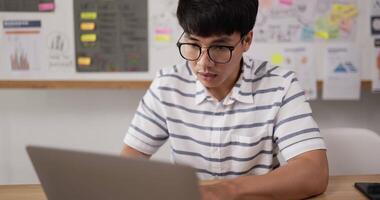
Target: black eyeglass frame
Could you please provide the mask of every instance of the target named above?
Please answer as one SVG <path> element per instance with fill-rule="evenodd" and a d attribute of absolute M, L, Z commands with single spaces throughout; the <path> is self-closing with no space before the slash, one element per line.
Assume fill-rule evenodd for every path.
<path fill-rule="evenodd" d="M 243 35 L 239 41 L 234 45 L 233 46 L 225 45 L 213 45 L 206 47 L 201 47 L 200 45 L 193 43 L 183 43 L 179 42 L 182 37 L 185 34 L 183 33 L 182 33 L 176 44 L 177 47 L 182 58 L 189 61 L 194 61 L 199 60 L 202 54 L 202 49 L 205 48 L 207 49 L 207 54 L 211 61 L 218 64 L 225 64 L 230 62 L 232 58 L 232 53 L 235 49 L 237 45 L 243 41 L 245 39 L 246 35 Z M 223 48 L 228 48 L 230 52 L 229 58 L 228 61 L 224 62 L 218 62 L 213 59 L 210 54 L 210 49 L 215 47 L 218 48 L 222 47 Z M 193 59 L 189 59 L 184 56 L 181 51 L 182 44 L 183 45 L 191 45 L 199 48 L 199 54 L 197 58 Z"/>

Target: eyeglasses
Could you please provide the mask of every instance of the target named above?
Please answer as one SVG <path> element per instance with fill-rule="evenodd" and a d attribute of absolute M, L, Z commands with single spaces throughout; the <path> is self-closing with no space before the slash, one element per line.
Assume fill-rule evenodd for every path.
<path fill-rule="evenodd" d="M 202 53 L 202 48 L 203 48 L 207 49 L 207 53 L 211 61 L 215 63 L 221 64 L 225 64 L 231 61 L 233 51 L 236 47 L 245 37 L 244 35 L 236 44 L 232 46 L 222 45 L 212 45 L 208 47 L 201 47 L 200 45 L 193 43 L 182 43 L 178 41 L 177 44 L 180 54 L 183 58 L 189 61 L 195 61 L 199 59 Z M 183 34 L 182 34 L 179 40 L 181 39 Z"/>

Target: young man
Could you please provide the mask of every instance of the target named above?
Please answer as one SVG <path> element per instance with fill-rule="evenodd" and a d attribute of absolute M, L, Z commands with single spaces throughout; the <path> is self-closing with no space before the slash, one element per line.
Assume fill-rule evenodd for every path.
<path fill-rule="evenodd" d="M 180 24 L 184 31 L 177 44 L 180 53 L 187 63 L 163 69 L 155 79 L 140 104 L 124 140 L 125 144 L 122 155 L 129 156 L 150 157 L 165 141 L 169 140 L 173 162 L 190 165 L 196 169 L 200 178 L 204 180 L 217 180 L 214 184 L 200 185 L 203 199 L 301 199 L 324 192 L 328 178 L 328 169 L 324 142 L 311 115 L 311 110 L 294 73 L 281 67 L 273 66 L 268 63 L 252 59 L 243 55 L 250 47 L 253 37 L 252 29 L 254 25 L 258 7 L 258 0 L 179 0 L 177 15 Z M 277 155 L 282 155 L 288 164 L 279 166 Z"/>

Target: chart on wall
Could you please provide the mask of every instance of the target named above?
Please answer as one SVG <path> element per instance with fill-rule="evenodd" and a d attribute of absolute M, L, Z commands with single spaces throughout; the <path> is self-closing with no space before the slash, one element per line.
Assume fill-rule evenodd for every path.
<path fill-rule="evenodd" d="M 76 68 L 78 72 L 132 72 L 130 71 L 144 72 L 148 71 L 148 23 L 147 0 L 131 0 L 127 1 L 121 0 L 106 1 L 102 0 L 74 0 L 75 37 L 76 53 Z"/>
<path fill-rule="evenodd" d="M 0 0 L 0 11 L 15 12 L 49 12 L 54 11 L 55 7 L 55 5 L 54 0 Z"/>
<path fill-rule="evenodd" d="M 39 56 L 38 52 L 41 52 L 41 47 L 38 45 L 42 42 L 41 34 L 41 30 L 42 24 L 40 20 L 3 20 L 3 32 L 1 33 L 3 36 L 3 45 L 0 47 L 3 49 L 2 54 L 2 58 L 0 61 L 0 65 L 9 67 L 6 71 L 33 71 L 37 70 L 40 65 L 39 60 Z"/>
<path fill-rule="evenodd" d="M 358 13 L 359 11 L 357 3 L 357 0 L 260 0 L 260 7 L 254 30 L 256 42 L 310 42 L 318 40 L 341 41 L 347 42 L 355 40 Z"/>

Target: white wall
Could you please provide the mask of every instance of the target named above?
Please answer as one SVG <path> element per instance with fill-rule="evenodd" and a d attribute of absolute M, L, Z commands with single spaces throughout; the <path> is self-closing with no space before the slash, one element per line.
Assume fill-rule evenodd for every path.
<path fill-rule="evenodd" d="M 25 150 L 25 146 L 29 144 L 35 144 L 66 148 L 70 148 L 93 151 L 98 151 L 118 154 L 122 145 L 122 140 L 139 101 L 145 91 L 133 90 L 128 91 L 122 90 L 0 90 L 0 179 L 0 183 L 28 183 L 37 181 Z"/>
<path fill-rule="evenodd" d="M 141 90 L 0 90 L 0 184 L 37 183 L 37 179 L 25 150 L 25 146 L 29 144 L 35 144 L 58 147 L 117 154 L 121 151 L 123 137 L 137 107 L 140 98 L 144 95 L 145 91 Z M 375 95 L 365 92 L 361 101 L 311 101 L 315 117 L 321 128 L 345 126 L 369 128 L 380 133 L 380 94 Z M 168 150 L 167 146 L 157 155 L 156 159 L 168 160 Z"/>

